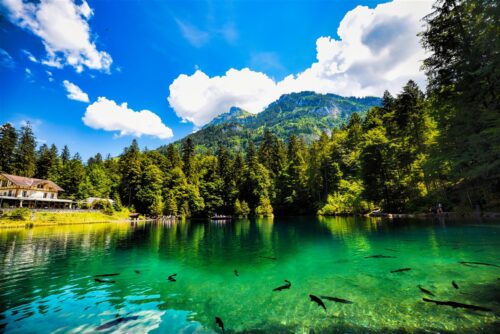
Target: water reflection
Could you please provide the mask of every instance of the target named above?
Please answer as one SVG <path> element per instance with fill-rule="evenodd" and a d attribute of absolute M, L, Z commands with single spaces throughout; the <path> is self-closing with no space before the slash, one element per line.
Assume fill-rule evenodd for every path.
<path fill-rule="evenodd" d="M 216 328 L 212 321 L 215 315 L 222 316 L 228 327 L 234 331 L 289 332 L 395 331 L 436 330 L 465 328 L 471 331 L 487 328 L 496 321 L 494 315 L 484 314 L 480 317 L 450 309 L 422 305 L 416 285 L 422 284 L 438 292 L 444 300 L 460 299 L 472 303 L 483 303 L 473 296 L 481 296 L 485 286 L 498 288 L 498 270 L 494 268 L 463 268 L 457 261 L 465 260 L 498 263 L 499 225 L 492 224 L 480 227 L 450 222 L 444 225 L 430 221 L 384 221 L 373 219 L 331 217 L 241 220 L 218 223 L 207 221 L 181 221 L 171 224 L 129 224 L 123 223 L 46 227 L 0 231 L 0 330 L 22 334 L 36 328 L 38 332 L 93 332 L 95 328 L 118 317 L 139 316 L 136 320 L 117 324 L 113 329 L 124 332 L 130 331 L 171 333 L 184 332 L 211 332 Z M 320 294 L 333 294 L 356 302 L 352 305 L 328 304 L 338 322 L 325 321 L 325 315 L 307 300 L 307 294 L 314 292 Z M 94 281 L 93 274 L 116 273 L 114 284 L 101 284 Z M 284 278 L 294 282 L 291 291 L 273 293 L 271 289 L 282 283 Z M 450 286 L 451 280 L 459 281 L 463 295 L 458 295 Z M 402 274 L 391 274 L 390 270 L 412 266 L 412 271 Z M 388 254 L 395 257 L 387 259 L 365 259 L 372 254 Z M 500 308 L 498 300 L 487 299 L 489 307 Z M 169 282 L 166 277 L 177 272 L 177 282 Z M 425 321 L 432 315 L 435 320 L 431 326 Z M 234 276 L 234 269 L 238 269 L 240 276 Z"/>

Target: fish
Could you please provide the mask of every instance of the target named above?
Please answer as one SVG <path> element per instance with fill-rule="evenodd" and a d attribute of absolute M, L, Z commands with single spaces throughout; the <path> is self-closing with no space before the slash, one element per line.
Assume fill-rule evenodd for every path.
<path fill-rule="evenodd" d="M 94 275 L 94 277 L 104 277 L 117 276 L 121 274 L 119 273 L 113 273 L 109 274 L 104 274 Z"/>
<path fill-rule="evenodd" d="M 335 297 L 325 296 L 320 296 L 321 299 L 325 299 L 331 301 L 337 302 L 340 303 L 349 304 L 353 304 L 353 302 L 348 300 Z"/>
<path fill-rule="evenodd" d="M 235 276 L 238 276 L 239 278 L 239 274 L 237 270 L 235 268 L 234 272 Z"/>
<path fill-rule="evenodd" d="M 119 317 L 100 326 L 95 329 L 98 330 L 104 330 L 112 327 L 121 323 L 133 320 L 136 320 L 140 317 L 136 316 L 131 316 L 127 317 Z"/>
<path fill-rule="evenodd" d="M 137 274 L 140 274 L 140 271 L 139 270 L 135 270 L 136 275 Z"/>
<path fill-rule="evenodd" d="M 390 271 L 392 273 L 402 272 L 409 271 L 412 269 L 410 268 L 400 268 L 402 269 L 398 269 Z"/>
<path fill-rule="evenodd" d="M 221 318 L 219 317 L 215 317 L 215 321 L 218 326 L 222 329 L 222 333 L 225 333 L 224 324 Z"/>
<path fill-rule="evenodd" d="M 451 301 L 441 301 L 433 300 L 425 298 L 421 298 L 426 302 L 434 303 L 437 305 L 443 305 L 450 306 L 454 308 L 462 308 L 480 311 L 491 312 L 492 312 L 492 310 L 488 308 L 469 304 L 465 304 L 457 302 Z"/>
<path fill-rule="evenodd" d="M 374 255 L 365 257 L 366 258 L 396 258 L 395 256 L 379 255 Z"/>
<path fill-rule="evenodd" d="M 105 280 L 98 278 L 94 278 L 95 282 L 102 283 L 116 283 L 116 281 L 112 280 Z"/>
<path fill-rule="evenodd" d="M 487 266 L 500 267 L 500 266 L 493 264 L 486 263 L 482 262 L 477 262 L 463 261 L 459 261 L 459 263 L 467 266 L 474 265 L 482 265 Z"/>
<path fill-rule="evenodd" d="M 283 280 L 288 284 L 283 285 L 273 289 L 273 291 L 280 291 L 286 289 L 290 289 L 291 285 L 291 282 L 287 280 Z"/>
<path fill-rule="evenodd" d="M 277 260 L 277 258 L 275 257 L 259 256 L 261 258 L 272 260 Z"/>
<path fill-rule="evenodd" d="M 455 289 L 459 289 L 459 287 L 455 281 L 450 282 L 452 283 L 452 285 Z"/>
<path fill-rule="evenodd" d="M 435 296 L 432 292 L 422 287 L 421 286 L 421 285 L 416 286 L 424 293 L 429 294 L 427 295 Z"/>
<path fill-rule="evenodd" d="M 176 272 L 175 274 L 173 274 L 169 276 L 168 277 L 167 279 L 172 282 L 176 282 L 176 279 L 173 277 L 177 276 Z"/>
<path fill-rule="evenodd" d="M 318 297 L 313 295 L 309 295 L 311 301 L 315 302 L 316 303 L 320 306 L 326 311 L 327 311 L 326 307 L 322 300 Z"/>

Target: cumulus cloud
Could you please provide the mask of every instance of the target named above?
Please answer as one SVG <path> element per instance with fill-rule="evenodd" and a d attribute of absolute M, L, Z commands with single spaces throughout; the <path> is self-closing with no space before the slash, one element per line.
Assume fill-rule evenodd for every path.
<path fill-rule="evenodd" d="M 346 96 L 365 96 L 370 95 L 381 96 L 386 89 L 396 94 L 409 79 L 413 79 L 421 85 L 425 85 L 425 76 L 420 70 L 421 62 L 425 57 L 425 53 L 416 34 L 422 30 L 422 18 L 431 11 L 432 0 L 415 1 L 405 0 L 395 0 L 388 3 L 381 4 L 372 9 L 365 6 L 358 6 L 346 14 L 340 23 L 337 32 L 339 39 L 326 36 L 318 38 L 316 42 L 316 61 L 301 73 L 289 75 L 280 81 L 274 81 L 265 74 L 247 68 L 240 70 L 230 69 L 222 76 L 209 77 L 199 69 L 192 75 L 181 74 L 170 84 L 168 101 L 178 116 L 193 123 L 197 126 L 202 126 L 218 115 L 228 111 L 231 106 L 237 106 L 256 114 L 282 94 L 304 91 L 314 91 L 320 93 L 334 93 Z"/>
<path fill-rule="evenodd" d="M 92 39 L 88 21 L 94 13 L 87 2 L 83 0 L 79 6 L 71 0 L 42 0 L 38 2 L 24 2 L 20 0 L 0 0 L 2 4 L 7 10 L 10 20 L 15 24 L 30 31 L 41 38 L 48 56 L 41 62 L 48 66 L 59 68 L 69 65 L 78 72 L 82 72 L 85 67 L 96 70 L 108 71 L 112 63 L 112 57 L 104 51 L 99 51 Z"/>
<path fill-rule="evenodd" d="M 198 126 L 204 125 L 216 116 L 220 114 L 228 111 L 231 106 L 238 106 L 246 110 L 257 112 L 261 110 L 263 106 L 262 101 L 271 101 L 276 98 L 276 86 L 275 82 L 264 74 L 259 72 L 255 72 L 246 68 L 241 70 L 229 69 L 224 76 L 209 77 L 204 73 L 198 69 L 192 76 L 180 75 L 170 86 L 170 94 L 168 101 L 178 115 L 183 119 L 191 122 Z"/>
<path fill-rule="evenodd" d="M 129 108 L 126 102 L 119 105 L 114 101 L 100 96 L 97 101 L 87 107 L 85 114 L 82 120 L 88 126 L 95 129 L 102 129 L 108 131 L 119 131 L 119 136 L 132 135 L 138 137 L 145 135 L 155 136 L 161 139 L 166 139 L 173 136 L 173 131 L 164 124 L 158 115 L 148 110 L 135 111 Z"/>
<path fill-rule="evenodd" d="M 89 102 L 89 98 L 87 94 L 88 93 L 83 92 L 78 86 L 72 83 L 67 80 L 63 80 L 63 84 L 67 92 L 67 96 L 69 99 L 88 103 Z M 51 76 L 48 77 L 51 78 Z"/>

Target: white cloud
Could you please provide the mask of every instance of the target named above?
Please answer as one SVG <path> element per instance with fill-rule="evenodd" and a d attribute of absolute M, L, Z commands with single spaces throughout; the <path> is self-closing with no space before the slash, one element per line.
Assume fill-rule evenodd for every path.
<path fill-rule="evenodd" d="M 321 37 L 316 40 L 317 61 L 301 73 L 290 75 L 277 82 L 262 73 L 245 68 L 241 70 L 230 69 L 222 76 L 209 77 L 199 69 L 192 75 L 181 74 L 170 84 L 168 102 L 180 118 L 193 122 L 195 126 L 202 126 L 218 115 L 228 111 L 231 106 L 237 106 L 254 113 L 258 113 L 282 94 L 304 91 L 314 91 L 320 93 L 334 93 L 346 96 L 365 96 L 370 95 L 381 96 L 386 89 L 396 94 L 409 79 L 413 79 L 422 86 L 425 85 L 425 76 L 420 70 L 421 62 L 425 57 L 425 53 L 416 34 L 422 30 L 422 18 L 431 11 L 432 0 L 413 1 L 409 0 L 394 0 L 371 9 L 365 6 L 359 6 L 347 13 L 340 23 L 336 34 L 341 38 Z"/>
<path fill-rule="evenodd" d="M 99 97 L 97 101 L 87 107 L 85 114 L 82 120 L 88 126 L 95 129 L 102 129 L 108 131 L 119 131 L 119 136 L 131 135 L 139 137 L 143 135 L 148 135 L 157 137 L 161 139 L 166 139 L 173 136 L 173 131 L 164 124 L 158 115 L 148 110 L 135 111 L 129 108 L 126 102 L 120 105 L 116 104 L 113 100 L 109 100 L 104 97 Z"/>
<path fill-rule="evenodd" d="M 198 22 L 194 24 L 186 20 L 183 20 L 173 17 L 183 37 L 193 46 L 197 48 L 203 47 L 213 39 L 221 39 L 230 44 L 234 44 L 238 40 L 239 36 L 238 32 L 234 23 L 230 21 L 222 25 L 217 25 L 210 20 L 205 24 Z"/>
<path fill-rule="evenodd" d="M 36 81 L 34 81 L 34 76 L 32 71 L 30 70 L 32 69 L 26 68 L 25 69 L 25 77 L 28 81 L 32 83 Z"/>
<path fill-rule="evenodd" d="M 89 98 L 87 94 L 88 93 L 83 92 L 78 86 L 72 83 L 67 80 L 63 80 L 63 84 L 67 92 L 67 96 L 69 99 L 88 103 L 89 102 Z"/>
<path fill-rule="evenodd" d="M 190 44 L 196 47 L 201 47 L 210 41 L 210 34 L 206 31 L 200 29 L 194 25 L 187 22 L 182 21 L 179 19 L 175 19 L 176 22 L 184 38 L 187 39 Z"/>
<path fill-rule="evenodd" d="M 41 62 L 45 65 L 60 68 L 68 65 L 74 67 L 77 72 L 82 72 L 84 67 L 97 70 L 109 71 L 112 61 L 111 56 L 104 51 L 98 51 L 94 42 L 91 38 L 91 33 L 88 21 L 94 13 L 85 0 L 79 6 L 70 0 L 42 0 L 38 2 L 24 2 L 20 0 L 0 0 L 8 11 L 10 20 L 15 24 L 30 31 L 37 36 L 41 38 L 48 56 Z"/>
<path fill-rule="evenodd" d="M 22 49 L 21 51 L 31 62 L 38 63 L 38 61 L 34 55 L 29 51 L 25 49 Z"/>
<path fill-rule="evenodd" d="M 15 63 L 11 55 L 5 50 L 1 48 L 0 49 L 0 66 L 3 67 L 9 68 L 11 69 L 15 67 Z"/>
<path fill-rule="evenodd" d="M 259 72 L 255 72 L 246 68 L 241 70 L 229 69 L 224 76 L 209 77 L 199 69 L 192 76 L 180 75 L 170 86 L 170 94 L 168 101 L 178 115 L 183 119 L 191 122 L 197 126 L 202 126 L 218 115 L 228 111 L 231 106 L 236 106 L 252 112 L 259 112 L 263 107 L 263 101 L 273 101 L 276 97 L 276 86 L 275 82 L 264 74 Z"/>

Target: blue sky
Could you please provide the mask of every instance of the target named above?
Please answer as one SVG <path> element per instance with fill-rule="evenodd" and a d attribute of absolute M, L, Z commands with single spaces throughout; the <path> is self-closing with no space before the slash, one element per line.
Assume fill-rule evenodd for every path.
<path fill-rule="evenodd" d="M 117 155 L 136 137 L 142 147 L 154 148 L 184 137 L 235 105 L 256 113 L 282 94 L 304 90 L 355 96 L 380 95 L 385 88 L 395 93 L 410 77 L 425 85 L 423 75 L 419 70 L 423 52 L 415 35 L 421 28 L 421 17 L 430 10 L 429 1 L 232 1 L 102 1 L 44 0 L 35 4 L 24 3 L 20 0 L 0 0 L 0 123 L 11 122 L 18 127 L 29 120 L 40 143 L 68 145 L 72 153 L 79 152 L 85 159 L 96 153 Z"/>

